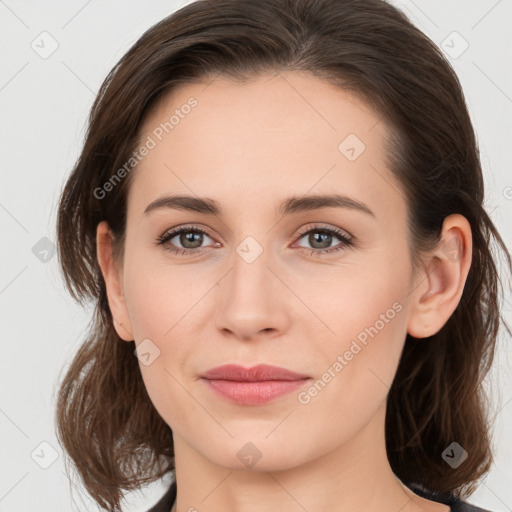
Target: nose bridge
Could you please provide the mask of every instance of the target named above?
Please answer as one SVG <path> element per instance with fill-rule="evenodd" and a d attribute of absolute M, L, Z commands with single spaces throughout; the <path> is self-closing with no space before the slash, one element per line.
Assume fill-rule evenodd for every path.
<path fill-rule="evenodd" d="M 220 296 L 217 297 L 217 327 L 222 330 L 227 329 L 243 338 L 250 338 L 263 330 L 282 328 L 283 313 L 280 308 L 278 284 L 275 277 L 268 267 L 271 258 L 270 249 L 264 246 L 264 240 L 259 241 L 253 236 L 246 236 L 235 248 L 232 260 L 231 271 L 225 276 L 218 290 Z"/>
<path fill-rule="evenodd" d="M 244 238 L 235 248 L 232 262 L 233 266 L 230 278 L 230 294 L 240 304 L 247 300 L 252 301 L 258 299 L 258 295 L 263 293 L 268 292 L 268 288 L 273 285 L 268 281 L 273 277 L 267 266 L 269 262 L 269 247 L 264 245 L 265 241 L 260 238 L 261 242 L 253 236 L 249 235 Z"/>

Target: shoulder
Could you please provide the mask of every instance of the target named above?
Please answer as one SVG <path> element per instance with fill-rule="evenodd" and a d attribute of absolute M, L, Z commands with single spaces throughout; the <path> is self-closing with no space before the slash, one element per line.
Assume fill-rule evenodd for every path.
<path fill-rule="evenodd" d="M 166 492 L 155 505 L 146 512 L 169 512 L 173 505 L 176 498 L 176 493 L 177 489 L 176 485 L 176 481 L 174 480 Z"/>
<path fill-rule="evenodd" d="M 486 509 L 483 509 L 468 503 L 458 497 L 451 494 L 434 491 L 426 488 L 420 484 L 414 483 L 407 486 L 413 491 L 413 492 L 425 498 L 445 504 L 450 506 L 451 512 L 493 512 Z"/>

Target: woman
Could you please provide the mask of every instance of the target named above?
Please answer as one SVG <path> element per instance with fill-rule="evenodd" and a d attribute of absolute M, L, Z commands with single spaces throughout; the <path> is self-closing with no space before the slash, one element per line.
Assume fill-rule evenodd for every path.
<path fill-rule="evenodd" d="M 483 181 L 474 132 L 456 75 L 434 44 L 392 6 L 380 0 L 203 0 L 188 5 L 146 31 L 109 74 L 94 103 L 84 148 L 63 191 L 58 216 L 59 255 L 68 288 L 75 298 L 95 300 L 94 324 L 62 382 L 57 405 L 58 435 L 92 497 L 105 510 L 119 510 L 123 490 L 135 490 L 175 469 L 175 481 L 152 511 L 354 510 L 379 511 L 479 511 L 464 501 L 493 462 L 481 382 L 492 362 L 499 325 L 498 278 L 491 242 L 494 237 L 512 264 L 503 241 L 483 207 Z"/>

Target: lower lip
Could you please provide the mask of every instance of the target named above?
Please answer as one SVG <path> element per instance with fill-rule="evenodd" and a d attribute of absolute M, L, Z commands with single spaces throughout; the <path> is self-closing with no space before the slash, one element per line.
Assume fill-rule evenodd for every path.
<path fill-rule="evenodd" d="M 254 405 L 266 403 L 276 398 L 289 393 L 303 386 L 308 379 L 303 379 L 291 381 L 273 381 L 243 382 L 224 380 L 213 380 L 203 379 L 214 392 L 234 403 L 248 405 Z"/>

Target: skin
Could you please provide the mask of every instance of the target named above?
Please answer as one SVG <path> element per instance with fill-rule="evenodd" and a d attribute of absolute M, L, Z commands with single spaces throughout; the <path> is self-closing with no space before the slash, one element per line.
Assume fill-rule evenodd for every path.
<path fill-rule="evenodd" d="M 471 230 L 466 218 L 456 214 L 445 218 L 440 245 L 423 257 L 421 268 L 414 274 L 407 244 L 406 205 L 402 187 L 385 165 L 384 143 L 389 131 L 384 121 L 357 97 L 302 72 L 262 75 L 242 85 L 220 77 L 211 82 L 179 85 L 150 111 L 141 129 L 142 141 L 193 95 L 199 103 L 137 166 L 129 194 L 124 259 L 116 263 L 112 256 L 112 236 L 105 221 L 97 229 L 98 255 L 117 332 L 125 342 L 151 340 L 161 353 L 150 365 L 139 364 L 143 379 L 155 408 L 172 429 L 176 456 L 177 510 L 240 512 L 275 510 L 319 512 L 360 510 L 386 512 L 447 511 L 450 507 L 421 498 L 405 488 L 393 474 L 386 455 L 384 431 L 386 397 L 396 371 L 407 332 L 417 338 L 432 336 L 445 324 L 459 303 L 471 261 Z M 296 391 L 260 406 L 231 404 L 214 394 L 198 376 L 209 369 L 229 362 L 249 366 L 265 362 L 311 376 L 304 390 L 327 371 L 363 329 L 373 325 L 397 301 L 402 308 L 307 405 L 299 402 Z M 276 210 L 287 197 L 335 192 L 365 203 L 375 216 L 354 209 L 328 207 L 282 216 Z M 203 254 L 173 254 L 155 242 L 171 228 L 192 224 L 210 233 L 202 238 Z M 222 207 L 222 216 L 164 208 L 143 214 L 148 203 L 172 193 L 214 198 Z M 309 252 L 342 245 L 336 235 L 323 244 L 298 231 L 312 224 L 314 229 L 337 228 L 351 236 L 354 244 L 328 254 L 313 255 Z M 356 134 L 367 148 L 352 162 L 337 149 L 348 134 Z M 251 264 L 238 254 L 237 247 L 250 235 L 264 250 Z M 262 455 L 252 467 L 245 466 L 236 454 L 250 441 Z M 167 245 L 179 248 L 197 247 L 176 235 Z M 449 256 L 445 244 L 458 246 L 457 257 Z"/>

